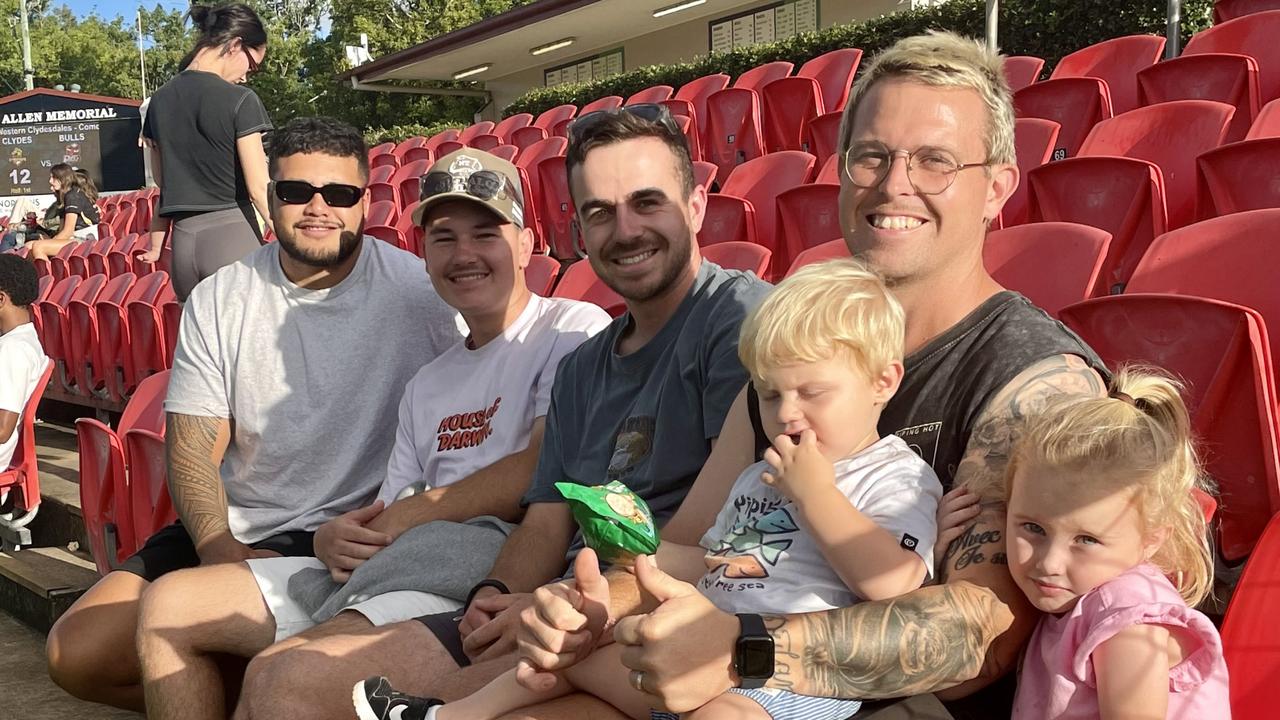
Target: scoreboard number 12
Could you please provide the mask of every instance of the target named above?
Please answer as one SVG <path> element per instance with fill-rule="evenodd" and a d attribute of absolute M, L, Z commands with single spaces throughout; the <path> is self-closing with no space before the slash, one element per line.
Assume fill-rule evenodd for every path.
<path fill-rule="evenodd" d="M 13 185 L 29 185 L 31 181 L 31 171 L 28 169 L 14 169 L 10 171 L 9 176 Z"/>

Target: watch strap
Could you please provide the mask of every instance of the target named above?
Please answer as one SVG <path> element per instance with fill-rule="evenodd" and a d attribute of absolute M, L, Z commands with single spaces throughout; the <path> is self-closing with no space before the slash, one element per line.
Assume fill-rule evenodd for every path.
<path fill-rule="evenodd" d="M 745 689 L 761 688 L 773 674 L 772 652 L 768 653 L 768 662 L 764 667 L 758 668 L 746 667 L 747 661 L 742 655 L 747 643 L 755 642 L 765 642 L 772 648 L 773 640 L 767 631 L 762 616 L 754 613 L 737 613 L 740 624 L 739 636 L 735 645 L 734 666 L 739 678 L 739 687 Z"/>

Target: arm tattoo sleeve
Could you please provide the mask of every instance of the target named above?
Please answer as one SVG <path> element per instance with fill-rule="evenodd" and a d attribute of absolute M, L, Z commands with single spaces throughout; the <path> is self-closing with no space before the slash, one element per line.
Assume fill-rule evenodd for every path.
<path fill-rule="evenodd" d="M 947 689 L 976 679 L 994 680 L 1011 667 L 1033 621 L 1014 613 L 1026 605 L 1005 567 L 1003 476 L 1013 446 L 1026 419 L 1042 411 L 1051 400 L 1059 395 L 1101 396 L 1105 389 L 1100 377 L 1077 356 L 1058 356 L 1044 359 L 1024 371 L 992 399 L 974 427 L 955 480 L 981 495 L 983 510 L 973 524 L 949 547 L 940 571 L 942 585 L 923 588 L 889 601 L 862 603 L 853 607 L 803 615 L 769 617 L 766 624 L 775 641 L 775 676 L 768 684 L 803 694 L 832 697 L 873 699 L 898 697 Z"/>
<path fill-rule="evenodd" d="M 228 529 L 226 493 L 219 474 L 221 446 L 225 446 L 226 419 L 191 416 L 171 413 L 167 417 L 167 435 L 168 485 L 175 508 L 191 536 L 197 542 Z"/>

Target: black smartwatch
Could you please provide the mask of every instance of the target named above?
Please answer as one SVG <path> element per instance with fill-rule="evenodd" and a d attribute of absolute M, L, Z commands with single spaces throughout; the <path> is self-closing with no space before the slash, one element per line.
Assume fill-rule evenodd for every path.
<path fill-rule="evenodd" d="M 774 639 L 767 633 L 762 617 L 758 614 L 737 614 L 740 624 L 740 631 L 735 645 L 734 658 L 734 667 L 740 681 L 739 688 L 752 689 L 763 687 L 768 679 L 772 678 L 774 671 Z"/>

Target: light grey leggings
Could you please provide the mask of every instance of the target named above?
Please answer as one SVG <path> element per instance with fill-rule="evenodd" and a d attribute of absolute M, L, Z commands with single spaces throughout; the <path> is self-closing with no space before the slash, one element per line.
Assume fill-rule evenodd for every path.
<path fill-rule="evenodd" d="M 222 267 L 238 260 L 261 246 L 261 240 L 256 224 L 249 219 L 254 217 L 252 208 L 232 208 L 221 210 L 178 216 L 173 221 L 171 268 L 173 288 L 178 300 L 184 301 L 196 284 Z"/>

